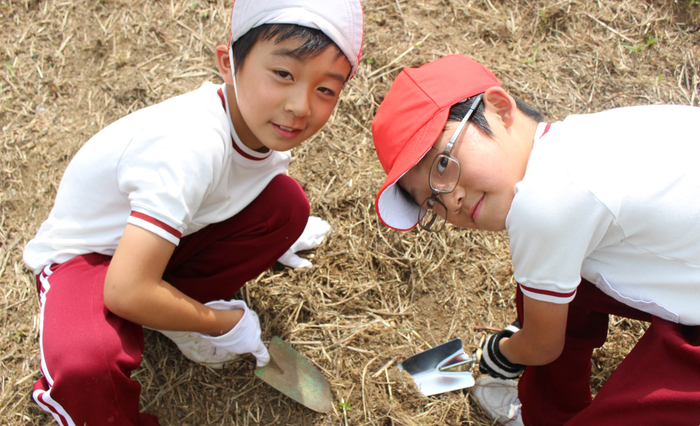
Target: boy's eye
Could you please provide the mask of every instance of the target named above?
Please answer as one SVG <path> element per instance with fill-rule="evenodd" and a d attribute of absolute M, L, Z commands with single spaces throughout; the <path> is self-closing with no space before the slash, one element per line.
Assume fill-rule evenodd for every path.
<path fill-rule="evenodd" d="M 440 175 L 444 174 L 448 165 L 450 161 L 449 158 L 445 157 L 446 156 L 441 156 L 436 163 L 436 167 L 437 171 Z"/>
<path fill-rule="evenodd" d="M 320 87 L 318 90 L 324 94 L 335 97 L 335 92 L 332 90 L 328 88 L 324 87 Z"/>
<path fill-rule="evenodd" d="M 290 79 L 293 78 L 292 74 L 287 71 L 281 70 L 276 70 L 273 72 L 282 78 L 286 79 Z"/>

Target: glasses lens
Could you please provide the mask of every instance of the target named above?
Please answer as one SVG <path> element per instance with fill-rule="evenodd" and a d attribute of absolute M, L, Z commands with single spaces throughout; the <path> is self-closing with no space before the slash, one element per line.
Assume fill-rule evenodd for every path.
<path fill-rule="evenodd" d="M 461 167 L 457 160 L 450 156 L 444 154 L 440 154 L 434 159 L 429 178 L 429 182 L 432 190 L 439 193 L 448 193 L 453 191 L 458 183 L 461 172 Z"/>
<path fill-rule="evenodd" d="M 447 211 L 445 206 L 440 201 L 432 197 L 425 200 L 425 201 L 421 207 L 419 225 L 425 230 L 433 232 L 440 232 L 444 226 L 445 220 L 447 216 Z"/>

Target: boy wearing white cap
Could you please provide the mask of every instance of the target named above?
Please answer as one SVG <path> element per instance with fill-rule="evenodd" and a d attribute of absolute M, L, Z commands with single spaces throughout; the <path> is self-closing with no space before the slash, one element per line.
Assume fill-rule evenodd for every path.
<path fill-rule="evenodd" d="M 144 344 L 142 326 L 157 329 L 175 341 L 189 359 L 217 368 L 238 354 L 253 353 L 260 367 L 269 361 L 257 316 L 242 300 L 229 300 L 247 281 L 259 275 L 281 257 L 297 266 L 293 250 L 318 244 L 329 227 L 309 220 L 309 201 L 298 183 L 284 174 L 291 159 L 287 152 L 312 136 L 326 123 L 345 84 L 357 68 L 362 46 L 363 26 L 361 0 L 235 0 L 232 12 L 230 45 L 216 47 L 217 65 L 225 83 L 218 87 L 208 82 L 197 90 L 126 116 L 99 132 L 78 152 L 64 173 L 51 214 L 25 249 L 24 260 L 36 273 L 41 305 L 40 317 L 41 377 L 34 385 L 33 399 L 62 425 L 158 425 L 157 418 L 139 411 L 140 385 L 129 377 L 140 364 Z"/>
<path fill-rule="evenodd" d="M 489 70 L 464 56 L 454 55 L 400 73 L 376 113 L 372 129 L 377 154 L 388 176 L 377 197 L 376 210 L 384 224 L 400 231 L 416 227 L 439 232 L 446 221 L 460 227 L 508 232 L 517 288 L 518 321 L 485 339 L 479 370 L 492 376 L 479 381 L 472 394 L 492 416 L 511 425 L 700 425 L 700 202 L 700 168 L 696 167 L 700 152 L 700 108 L 668 105 L 619 108 L 595 114 L 569 116 L 560 122 L 546 124 L 539 113 L 508 94 Z M 590 387 L 591 352 L 606 341 L 609 314 L 651 322 L 647 331 L 592 401 Z"/>

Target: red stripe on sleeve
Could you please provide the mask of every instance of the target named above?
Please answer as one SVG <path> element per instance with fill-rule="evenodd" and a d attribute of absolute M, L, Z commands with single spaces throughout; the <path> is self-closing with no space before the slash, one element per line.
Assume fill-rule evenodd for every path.
<path fill-rule="evenodd" d="M 182 233 L 178 231 L 174 228 L 166 224 L 165 223 L 147 215 L 139 212 L 132 211 L 131 216 L 141 219 L 154 225 L 164 230 L 179 239 L 182 237 Z"/>
<path fill-rule="evenodd" d="M 529 292 L 551 296 L 563 298 L 567 298 L 572 296 L 576 294 L 576 290 L 573 291 L 569 293 L 561 293 L 545 290 L 537 289 L 525 286 L 521 284 L 519 284 L 522 289 L 527 291 Z"/>

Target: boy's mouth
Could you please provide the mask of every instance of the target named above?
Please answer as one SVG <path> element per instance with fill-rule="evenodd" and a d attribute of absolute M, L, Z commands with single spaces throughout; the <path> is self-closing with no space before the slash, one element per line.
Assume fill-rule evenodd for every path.
<path fill-rule="evenodd" d="M 297 136 L 301 131 L 301 129 L 297 129 L 285 126 L 280 125 L 273 123 L 273 127 L 278 134 L 282 137 L 287 139 L 291 139 Z"/>
<path fill-rule="evenodd" d="M 469 216 L 472 221 L 476 220 L 475 219 L 475 216 L 477 216 L 483 203 L 484 196 L 482 196 L 469 211 Z"/>

